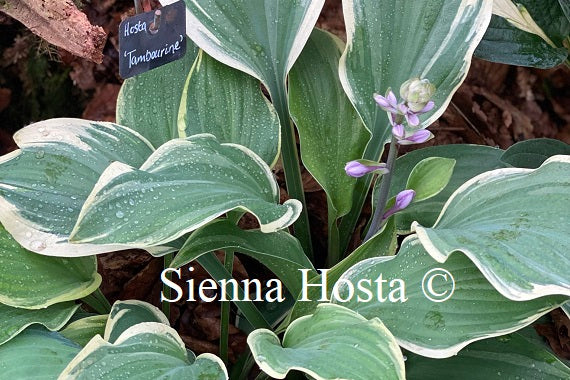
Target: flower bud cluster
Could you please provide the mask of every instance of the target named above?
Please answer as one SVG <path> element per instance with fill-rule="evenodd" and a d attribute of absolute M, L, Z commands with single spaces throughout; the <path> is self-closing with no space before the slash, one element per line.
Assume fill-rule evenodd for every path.
<path fill-rule="evenodd" d="M 423 143 L 434 137 L 432 133 L 424 129 L 416 129 L 420 124 L 419 116 L 432 110 L 435 105 L 431 98 L 435 92 L 435 86 L 426 79 L 413 78 L 403 83 L 400 89 L 401 102 L 399 102 L 391 89 L 388 89 L 385 97 L 375 93 L 374 99 L 379 106 L 388 113 L 393 135 L 397 140 L 398 144 L 403 145 L 407 145 Z M 413 129 L 411 133 L 407 133 L 403 123 L 406 122 L 409 129 Z"/>

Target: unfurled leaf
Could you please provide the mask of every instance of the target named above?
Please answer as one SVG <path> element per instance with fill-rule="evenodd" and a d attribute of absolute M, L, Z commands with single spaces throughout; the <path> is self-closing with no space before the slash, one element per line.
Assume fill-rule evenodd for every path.
<path fill-rule="evenodd" d="M 203 354 L 197 357 L 188 354 L 184 344 L 175 330 L 161 323 L 151 322 L 136 324 L 124 331 L 113 344 L 107 342 L 99 336 L 95 336 L 68 365 L 60 375 L 59 379 L 138 379 L 201 379 L 224 380 L 228 379 L 227 372 L 221 360 L 212 354 Z"/>
<path fill-rule="evenodd" d="M 93 316 L 89 316 L 72 322 L 60 331 L 61 335 L 74 342 L 84 347 L 94 336 L 99 335 L 103 336 L 108 317 L 108 315 L 95 315 Z"/>
<path fill-rule="evenodd" d="M 510 0 L 494 0 L 495 4 L 503 3 L 507 5 L 504 11 L 493 17 L 483 39 L 475 51 L 475 55 L 480 58 L 501 63 L 542 68 L 551 68 L 564 62 L 568 56 L 568 52 L 562 42 L 570 33 L 570 23 L 563 11 L 558 0 L 515 0 L 516 5 Z"/>
<path fill-rule="evenodd" d="M 568 298 L 563 296 L 551 296 L 523 302 L 509 300 L 499 293 L 485 278 L 474 264 L 460 252 L 453 255 L 443 264 L 436 262 L 425 250 L 416 237 L 412 236 L 404 241 L 397 256 L 371 258 L 360 262 L 343 274 L 340 280 L 347 280 L 354 285 L 354 296 L 347 302 L 334 301 L 357 312 L 367 318 L 379 317 L 394 336 L 401 346 L 424 357 L 443 358 L 453 356 L 471 342 L 512 332 L 524 327 L 563 303 Z M 338 284 L 338 293 L 343 300 L 347 298 L 350 290 L 346 282 Z M 372 292 L 371 298 L 355 289 L 361 279 Z"/>
<path fill-rule="evenodd" d="M 452 193 L 464 183 L 477 175 L 490 170 L 501 168 L 505 166 L 500 160 L 503 151 L 499 149 L 485 146 L 461 144 L 456 145 L 434 146 L 413 151 L 398 158 L 396 162 L 396 170 L 392 178 L 389 196 L 393 197 L 400 191 L 406 187 L 409 176 L 418 163 L 431 157 L 449 158 L 455 160 L 455 164 L 452 175 L 444 189 L 435 196 L 420 202 L 415 201 L 409 207 L 395 215 L 397 231 L 409 232 L 412 222 L 416 221 L 425 226 L 431 226 L 436 220 L 443 206 Z M 374 199 L 378 196 L 380 180 L 374 187 Z"/>
<path fill-rule="evenodd" d="M 241 1 L 229 4 L 224 0 L 196 0 L 186 1 L 187 11 L 187 34 L 197 45 L 217 60 L 260 79 L 267 87 L 279 85 L 283 87 L 286 75 L 299 55 L 310 34 L 324 4 L 324 0 L 276 0 L 269 2 L 262 0 Z M 164 6 L 176 0 L 160 0 Z"/>
<path fill-rule="evenodd" d="M 270 167 L 276 162 L 280 147 L 280 128 L 279 119 L 273 106 L 261 92 L 259 81 L 246 74 L 221 63 L 212 58 L 201 50 L 185 85 L 180 111 L 178 128 L 180 137 L 184 137 L 202 133 L 211 133 L 222 143 L 235 143 L 245 146 L 260 156 Z"/>
<path fill-rule="evenodd" d="M 513 145 L 506 150 L 501 157 L 501 161 L 510 166 L 521 168 L 535 169 L 539 167 L 549 158 L 555 155 L 570 155 L 570 145 L 558 140 L 543 138 L 537 138 L 523 141 Z"/>
<path fill-rule="evenodd" d="M 347 162 L 361 158 L 370 136 L 343 90 L 338 75 L 338 62 L 344 45 L 341 40 L 327 32 L 315 29 L 297 62 L 291 71 L 289 79 L 289 94 L 291 115 L 299 131 L 301 156 L 305 166 L 326 192 L 334 207 L 338 218 L 349 212 L 352 204 L 352 194 L 357 181 L 346 174 L 344 168 Z"/>
<path fill-rule="evenodd" d="M 257 363 L 263 371 L 274 378 L 284 379 L 290 370 L 298 370 L 316 379 L 338 379 L 367 380 L 376 378 L 389 379 L 405 379 L 402 353 L 390 332 L 378 318 L 368 320 L 354 312 L 341 306 L 330 304 L 320 304 L 314 314 L 297 319 L 288 328 L 281 343 L 278 337 L 271 330 L 257 329 L 247 337 L 248 344 Z"/>
<path fill-rule="evenodd" d="M 196 259 L 204 254 L 218 250 L 231 249 L 249 256 L 257 260 L 273 272 L 284 284 L 292 294 L 298 294 L 302 288 L 299 280 L 301 275 L 300 269 L 311 269 L 315 276 L 314 267 L 303 251 L 298 240 L 287 232 L 281 231 L 267 234 L 257 230 L 243 230 L 227 220 L 220 220 L 211 223 L 195 231 L 189 238 L 171 263 L 169 267 L 178 268 Z"/>
<path fill-rule="evenodd" d="M 461 351 L 456 356 L 442 360 L 431 359 L 413 354 L 408 354 L 406 364 L 407 380 L 439 380 L 443 378 L 454 379 L 486 380 L 495 378 L 557 380 L 570 378 L 570 369 L 559 360 L 555 355 L 548 351 L 545 347 L 519 333 L 515 333 L 473 343 Z"/>
<path fill-rule="evenodd" d="M 120 335 L 130 327 L 143 322 L 155 322 L 164 324 L 169 326 L 168 318 L 156 307 L 148 303 L 137 300 L 128 300 L 126 301 L 118 301 L 114 303 L 109 314 L 108 320 L 105 327 L 103 338 L 110 343 L 114 343 Z"/>
<path fill-rule="evenodd" d="M 44 308 L 57 303 L 78 299 L 88 295 L 98 288 L 101 282 L 101 277 L 97 272 L 95 257 L 67 258 L 49 257 L 31 252 L 20 246 L 0 224 L 0 227 L 0 283 L 0 302 L 9 306 L 32 309 Z M 47 283 L 50 286 L 42 286 Z"/>
<path fill-rule="evenodd" d="M 79 306 L 72 302 L 65 302 L 49 306 L 48 308 L 36 310 L 31 310 L 12 307 L 0 303 L 0 345 L 5 343 L 16 336 L 27 327 L 34 324 L 40 324 L 52 331 L 60 329 L 73 315 Z M 0 347 L 0 351 L 4 348 Z"/>
<path fill-rule="evenodd" d="M 485 276 L 502 295 L 514 300 L 527 300 L 554 294 L 570 295 L 570 257 L 566 254 L 570 249 L 570 241 L 568 237 L 568 205 L 570 201 L 570 156 L 552 156 L 539 168 L 534 170 L 513 168 L 500 169 L 482 174 L 472 179 L 460 187 L 447 202 L 432 229 L 417 224 L 412 226 L 428 253 L 438 261 L 443 263 L 454 251 L 461 251 L 480 268 Z"/>
<path fill-rule="evenodd" d="M 199 51 L 188 39 L 187 54 L 181 59 L 128 79 L 124 81 L 117 99 L 116 115 L 117 123 L 131 128 L 147 138 L 156 148 L 172 139 L 180 137 L 178 131 L 178 113 L 187 77 Z"/>
<path fill-rule="evenodd" d="M 160 147 L 138 170 L 120 163 L 113 164 L 103 173 L 94 190 L 85 204 L 72 235 L 72 240 L 78 243 L 121 244 L 126 247 L 143 247 L 159 245 L 173 240 L 204 225 L 231 210 L 238 209 L 250 212 L 257 217 L 262 232 L 273 232 L 287 227 L 298 217 L 301 206 L 297 200 L 289 200 L 279 206 L 279 189 L 269 167 L 256 155 L 245 147 L 233 144 L 220 144 L 213 135 L 203 134 L 168 142 Z"/>
<path fill-rule="evenodd" d="M 19 244 L 31 251 L 51 256 L 83 256 L 116 250 L 121 247 L 111 246 L 70 244 L 68 239 L 84 202 L 102 173 L 111 163 L 115 161 L 138 167 L 148 158 L 154 149 L 141 135 L 125 127 L 110 123 L 89 121 L 78 119 L 52 119 L 30 125 L 17 132 L 14 138 L 20 149 L 0 158 L 0 221 Z"/>
<path fill-rule="evenodd" d="M 437 89 L 432 99 L 435 103 L 435 109 L 421 117 L 421 127 L 426 128 L 441 115 L 449 103 L 453 94 L 465 78 L 470 65 L 472 53 L 482 37 L 491 17 L 492 1 L 482 0 L 417 0 L 413 1 L 397 0 L 349 0 L 343 2 L 343 6 L 347 35 L 347 46 L 340 63 L 340 76 L 344 89 L 373 136 L 368 151 L 381 152 L 381 146 L 391 137 L 387 114 L 376 103 L 373 98 L 374 93 L 384 94 L 390 87 L 396 92 L 406 80 L 417 77 L 429 80 Z M 378 159 L 367 155 L 367 159 Z"/>
<path fill-rule="evenodd" d="M 51 332 L 42 327 L 29 327 L 15 338 L 0 347 L 0 373 L 3 379 L 27 379 L 50 380 L 56 379 L 61 372 L 65 367 L 75 356 L 80 351 L 81 347 L 56 332 Z"/>

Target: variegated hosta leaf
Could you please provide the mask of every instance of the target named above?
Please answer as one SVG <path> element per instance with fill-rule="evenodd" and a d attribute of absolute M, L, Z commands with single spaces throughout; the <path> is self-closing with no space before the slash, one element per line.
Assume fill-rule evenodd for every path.
<path fill-rule="evenodd" d="M 338 77 L 338 62 L 344 45 L 342 41 L 330 33 L 315 29 L 297 62 L 291 71 L 289 79 L 289 94 L 291 115 L 297 126 L 299 133 L 302 160 L 307 169 L 325 190 L 339 218 L 349 212 L 352 204 L 352 195 L 357 180 L 346 175 L 344 168 L 347 162 L 361 158 L 370 136 L 343 90 Z"/>
<path fill-rule="evenodd" d="M 52 305 L 45 309 L 31 310 L 12 307 L 0 303 L 0 346 L 14 337 L 27 327 L 34 324 L 40 324 L 53 331 L 61 328 L 72 316 L 80 306 L 72 302 L 65 302 Z"/>
<path fill-rule="evenodd" d="M 459 253 L 453 255 L 442 265 L 429 256 L 416 237 L 412 236 L 404 241 L 397 256 L 372 258 L 360 262 L 344 273 L 338 285 L 338 292 L 343 300 L 348 298 L 349 288 L 345 280 L 350 281 L 355 287 L 355 294 L 349 301 L 341 304 L 368 318 L 379 317 L 394 335 L 401 346 L 420 355 L 436 358 L 452 357 L 471 342 L 515 331 L 531 323 L 542 315 L 558 307 L 568 298 L 563 296 L 550 296 L 524 302 L 512 301 L 501 295 L 485 278 L 474 264 L 466 257 Z M 356 289 L 358 283 L 364 279 L 362 285 L 372 290 L 372 299 Z M 375 282 L 381 276 L 380 285 Z M 442 269 L 448 272 L 447 277 L 439 277 L 447 274 Z M 455 281 L 450 280 L 449 273 Z"/>
<path fill-rule="evenodd" d="M 56 332 L 51 332 L 42 327 L 33 326 L 28 328 L 16 337 L 0 347 L 0 376 L 4 379 L 27 379 L 50 380 L 56 379 L 61 372 L 65 367 L 75 356 L 80 351 L 81 347 Z"/>
<path fill-rule="evenodd" d="M 0 303 L 11 306 L 32 309 L 44 308 L 56 303 L 78 299 L 87 296 L 97 289 L 101 282 L 101 277 L 97 272 L 96 261 L 95 257 L 68 258 L 50 257 L 30 252 L 19 245 L 0 224 Z M 42 286 L 47 283 L 50 286 Z"/>
<path fill-rule="evenodd" d="M 554 45 L 550 38 L 546 35 L 542 29 L 535 21 L 524 5 L 520 4 L 516 4 L 511 0 L 493 0 L 493 14 L 501 17 L 520 30 L 537 35 L 550 45 Z M 550 6 L 556 6 L 557 0 L 540 0 L 544 4 L 550 2 Z"/>
<path fill-rule="evenodd" d="M 475 51 L 475 55 L 480 58 L 496 62 L 542 68 L 549 68 L 563 63 L 568 56 L 568 51 L 564 46 L 563 40 L 570 34 L 570 24 L 561 7 L 561 3 L 568 0 L 499 0 L 494 0 L 494 15 L 483 39 Z"/>
<path fill-rule="evenodd" d="M 398 158 L 396 162 L 396 170 L 393 175 L 389 194 L 392 198 L 400 191 L 405 188 L 410 174 L 420 161 L 434 156 L 452 159 L 456 162 L 451 178 L 443 190 L 434 197 L 419 202 L 415 202 L 395 215 L 397 231 L 409 232 L 412 222 L 416 221 L 425 226 L 433 225 L 445 203 L 457 188 L 473 177 L 486 171 L 497 169 L 505 166 L 500 159 L 504 151 L 500 149 L 477 145 L 457 144 L 453 145 L 433 146 L 413 151 Z M 379 190 L 378 181 L 374 189 L 373 197 L 377 197 Z"/>
<path fill-rule="evenodd" d="M 72 235 L 72 242 L 106 244 L 117 243 L 132 247 L 144 247 L 158 245 L 171 241 L 207 223 L 230 210 L 239 209 L 249 211 L 257 217 L 262 232 L 272 232 L 285 228 L 295 221 L 299 214 L 301 206 L 297 200 L 289 200 L 279 206 L 279 189 L 268 166 L 256 155 L 245 147 L 233 144 L 220 144 L 212 134 L 194 135 L 185 140 L 173 140 L 160 147 L 138 170 L 120 163 L 113 164 L 104 172 L 85 204 Z"/>
<path fill-rule="evenodd" d="M 431 359 L 412 354 L 407 355 L 406 368 L 407 380 L 467 379 L 472 380 L 484 380 L 500 378 L 515 379 L 528 379 L 557 380 L 570 378 L 570 369 L 542 345 L 520 333 L 515 333 L 508 335 L 476 342 L 470 345 L 461 351 L 456 356 L 443 360 Z"/>
<path fill-rule="evenodd" d="M 433 228 L 426 228 L 417 224 L 412 226 L 428 253 L 438 261 L 443 263 L 454 251 L 461 251 L 471 259 L 499 292 L 513 300 L 527 300 L 553 294 L 570 295 L 570 256 L 566 253 L 570 251 L 568 206 L 570 202 L 570 156 L 557 155 L 550 158 L 539 169 L 500 169 L 482 174 L 467 182 L 456 191 L 447 202 Z"/>
<path fill-rule="evenodd" d="M 286 75 L 299 55 L 314 26 L 325 0 L 299 0 L 295 1 L 285 0 L 253 0 L 228 3 L 227 0 L 187 0 L 187 34 L 196 44 L 214 58 L 230 66 L 245 72 L 261 80 L 267 87 L 283 86 Z M 160 0 L 163 5 L 172 3 L 177 0 Z"/>
<path fill-rule="evenodd" d="M 221 143 L 236 143 L 247 147 L 260 156 L 270 167 L 276 162 L 280 147 L 280 126 L 278 116 L 273 106 L 261 92 L 259 81 L 246 74 L 221 63 L 212 58 L 201 50 L 187 80 L 181 104 L 178 127 L 180 138 L 201 133 L 210 133 L 216 136 Z"/>
<path fill-rule="evenodd" d="M 569 319 L 570 317 L 570 301 L 568 301 L 561 306 L 562 311 L 566 314 Z"/>
<path fill-rule="evenodd" d="M 228 380 L 228 375 L 223 363 L 219 358 L 211 354 L 203 354 L 197 357 L 189 356 L 183 342 L 175 330 L 161 323 L 151 322 L 144 322 L 129 328 L 120 335 L 114 344 L 108 343 L 99 336 L 95 336 L 68 365 L 60 375 L 58 379 L 107 379 L 111 380 L 132 379 L 199 379 Z"/>
<path fill-rule="evenodd" d="M 314 314 L 297 319 L 287 328 L 282 344 L 272 331 L 264 329 L 255 330 L 248 337 L 247 342 L 259 367 L 273 378 L 284 379 L 290 370 L 302 371 L 317 380 L 332 379 L 367 380 L 376 378 L 389 379 L 405 379 L 403 358 L 399 348 L 391 333 L 378 318 L 368 320 L 354 312 L 341 306 L 330 304 L 320 304 Z"/>
<path fill-rule="evenodd" d="M 69 243 L 68 237 L 75 224 L 81 208 L 99 177 L 111 162 L 116 161 L 138 167 L 149 157 L 153 150 L 149 142 L 136 132 L 116 124 L 75 119 L 52 119 L 28 126 L 17 132 L 14 138 L 20 149 L 0 158 L 0 221 L 11 235 L 25 248 L 44 255 L 81 256 L 116 250 L 116 246 L 75 245 Z"/>
<path fill-rule="evenodd" d="M 327 283 L 327 297 L 330 297 L 332 289 L 338 279 L 350 268 L 354 265 L 368 258 L 382 256 L 390 256 L 395 254 L 397 249 L 397 237 L 394 224 L 394 219 L 390 218 L 386 223 L 381 231 L 368 240 L 340 262 L 328 270 L 326 275 Z M 290 313 L 290 319 L 294 320 L 302 316 L 312 313 L 318 304 L 321 297 L 321 287 L 308 287 L 307 294 L 307 298 L 311 301 L 299 301 L 302 294 L 298 293 L 298 300 L 294 305 Z M 322 284 L 322 274 L 308 281 L 309 284 Z"/>
<path fill-rule="evenodd" d="M 218 250 L 231 249 L 249 256 L 257 260 L 273 272 L 283 283 L 292 294 L 297 294 L 301 291 L 300 274 L 299 269 L 312 269 L 312 275 L 316 275 L 312 264 L 303 251 L 298 240 L 286 231 L 280 231 L 268 234 L 257 230 L 242 230 L 230 221 L 220 220 L 211 223 L 197 230 L 191 235 L 170 264 L 171 268 L 178 268 L 196 259 L 204 254 Z"/>
<path fill-rule="evenodd" d="M 68 339 L 84 347 L 94 336 L 99 335 L 103 336 L 108 317 L 108 315 L 96 315 L 90 316 L 72 322 L 59 332 Z"/>
<path fill-rule="evenodd" d="M 164 324 L 169 326 L 168 318 L 156 307 L 146 302 L 135 300 L 128 300 L 126 301 L 118 301 L 114 303 L 111 309 L 105 329 L 104 334 L 104 339 L 110 343 L 114 343 L 121 334 L 130 327 L 143 322 L 155 322 Z"/>
<path fill-rule="evenodd" d="M 187 41 L 187 52 L 183 58 L 128 79 L 124 81 L 117 100 L 116 115 L 117 123 L 129 127 L 143 135 L 157 148 L 169 140 L 180 137 L 178 133 L 178 113 L 184 90 L 186 79 L 199 51 L 191 41 Z"/>
<path fill-rule="evenodd" d="M 473 51 L 483 36 L 491 17 L 492 1 L 484 0 L 348 0 L 342 2 L 347 32 L 347 45 L 340 64 L 340 75 L 345 91 L 373 136 L 368 151 L 377 150 L 390 136 L 386 112 L 379 108 L 373 99 L 373 93 L 384 94 L 389 87 L 398 94 L 401 84 L 413 77 L 427 78 L 438 88 L 433 98 L 436 106 L 433 111 L 421 117 L 422 127 L 427 127 L 443 113 L 456 90 L 466 77 Z M 379 157 L 365 157 L 373 160 Z"/>

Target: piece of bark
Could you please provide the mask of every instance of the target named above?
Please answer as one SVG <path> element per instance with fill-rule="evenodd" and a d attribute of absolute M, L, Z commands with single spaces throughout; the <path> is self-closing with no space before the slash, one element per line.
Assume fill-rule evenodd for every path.
<path fill-rule="evenodd" d="M 19 21 L 36 34 L 50 43 L 66 50 L 75 55 L 99 63 L 103 61 L 103 50 L 107 36 L 102 27 L 92 25 L 85 14 L 80 11 L 71 0 L 0 0 L 0 10 Z"/>

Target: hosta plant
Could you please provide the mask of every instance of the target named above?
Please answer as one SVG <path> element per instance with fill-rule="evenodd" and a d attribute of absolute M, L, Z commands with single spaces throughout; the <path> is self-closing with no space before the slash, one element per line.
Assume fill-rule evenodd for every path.
<path fill-rule="evenodd" d="M 567 60 L 570 6 L 567 1 L 415 0 L 343 0 L 347 42 L 314 27 L 324 0 L 264 0 L 246 1 L 186 0 L 188 53 L 180 60 L 126 80 L 119 94 L 116 123 L 55 118 L 28 125 L 13 136 L 20 149 L 0 158 L 0 373 L 7 378 L 156 379 L 227 379 L 304 377 L 319 379 L 533 378 L 548 379 L 570 378 L 568 364 L 554 355 L 528 325 L 560 306 L 567 310 L 570 293 L 570 218 L 570 146 L 559 141 L 542 139 L 521 142 L 506 150 L 479 145 L 448 145 L 423 148 L 401 155 L 403 145 L 422 145 L 438 132 L 426 129 L 443 113 L 466 76 L 473 54 L 492 60 L 543 67 L 555 66 Z M 164 259 L 162 311 L 140 300 L 122 300 L 111 306 L 100 291 L 95 254 L 137 248 Z M 194 301 L 221 302 L 220 353 L 194 356 L 168 322 L 169 302 Z M 300 161 L 326 193 L 328 212 L 328 250 L 313 249 L 311 229 L 303 190 Z M 231 275 L 236 251 L 262 263 L 275 278 L 262 283 L 253 278 L 238 283 Z M 228 363 L 228 331 L 232 301 L 250 348 L 237 363 Z M 214 279 L 184 289 L 172 279 L 196 265 L 196 260 Z M 257 221 L 256 229 L 241 229 L 240 219 L 247 213 Z M 284 199 L 273 170 L 284 171 L 287 195 Z M 369 200 L 373 211 L 369 219 L 360 214 Z M 224 250 L 224 264 L 212 253 Z M 351 240 L 362 241 L 353 250 Z"/>

